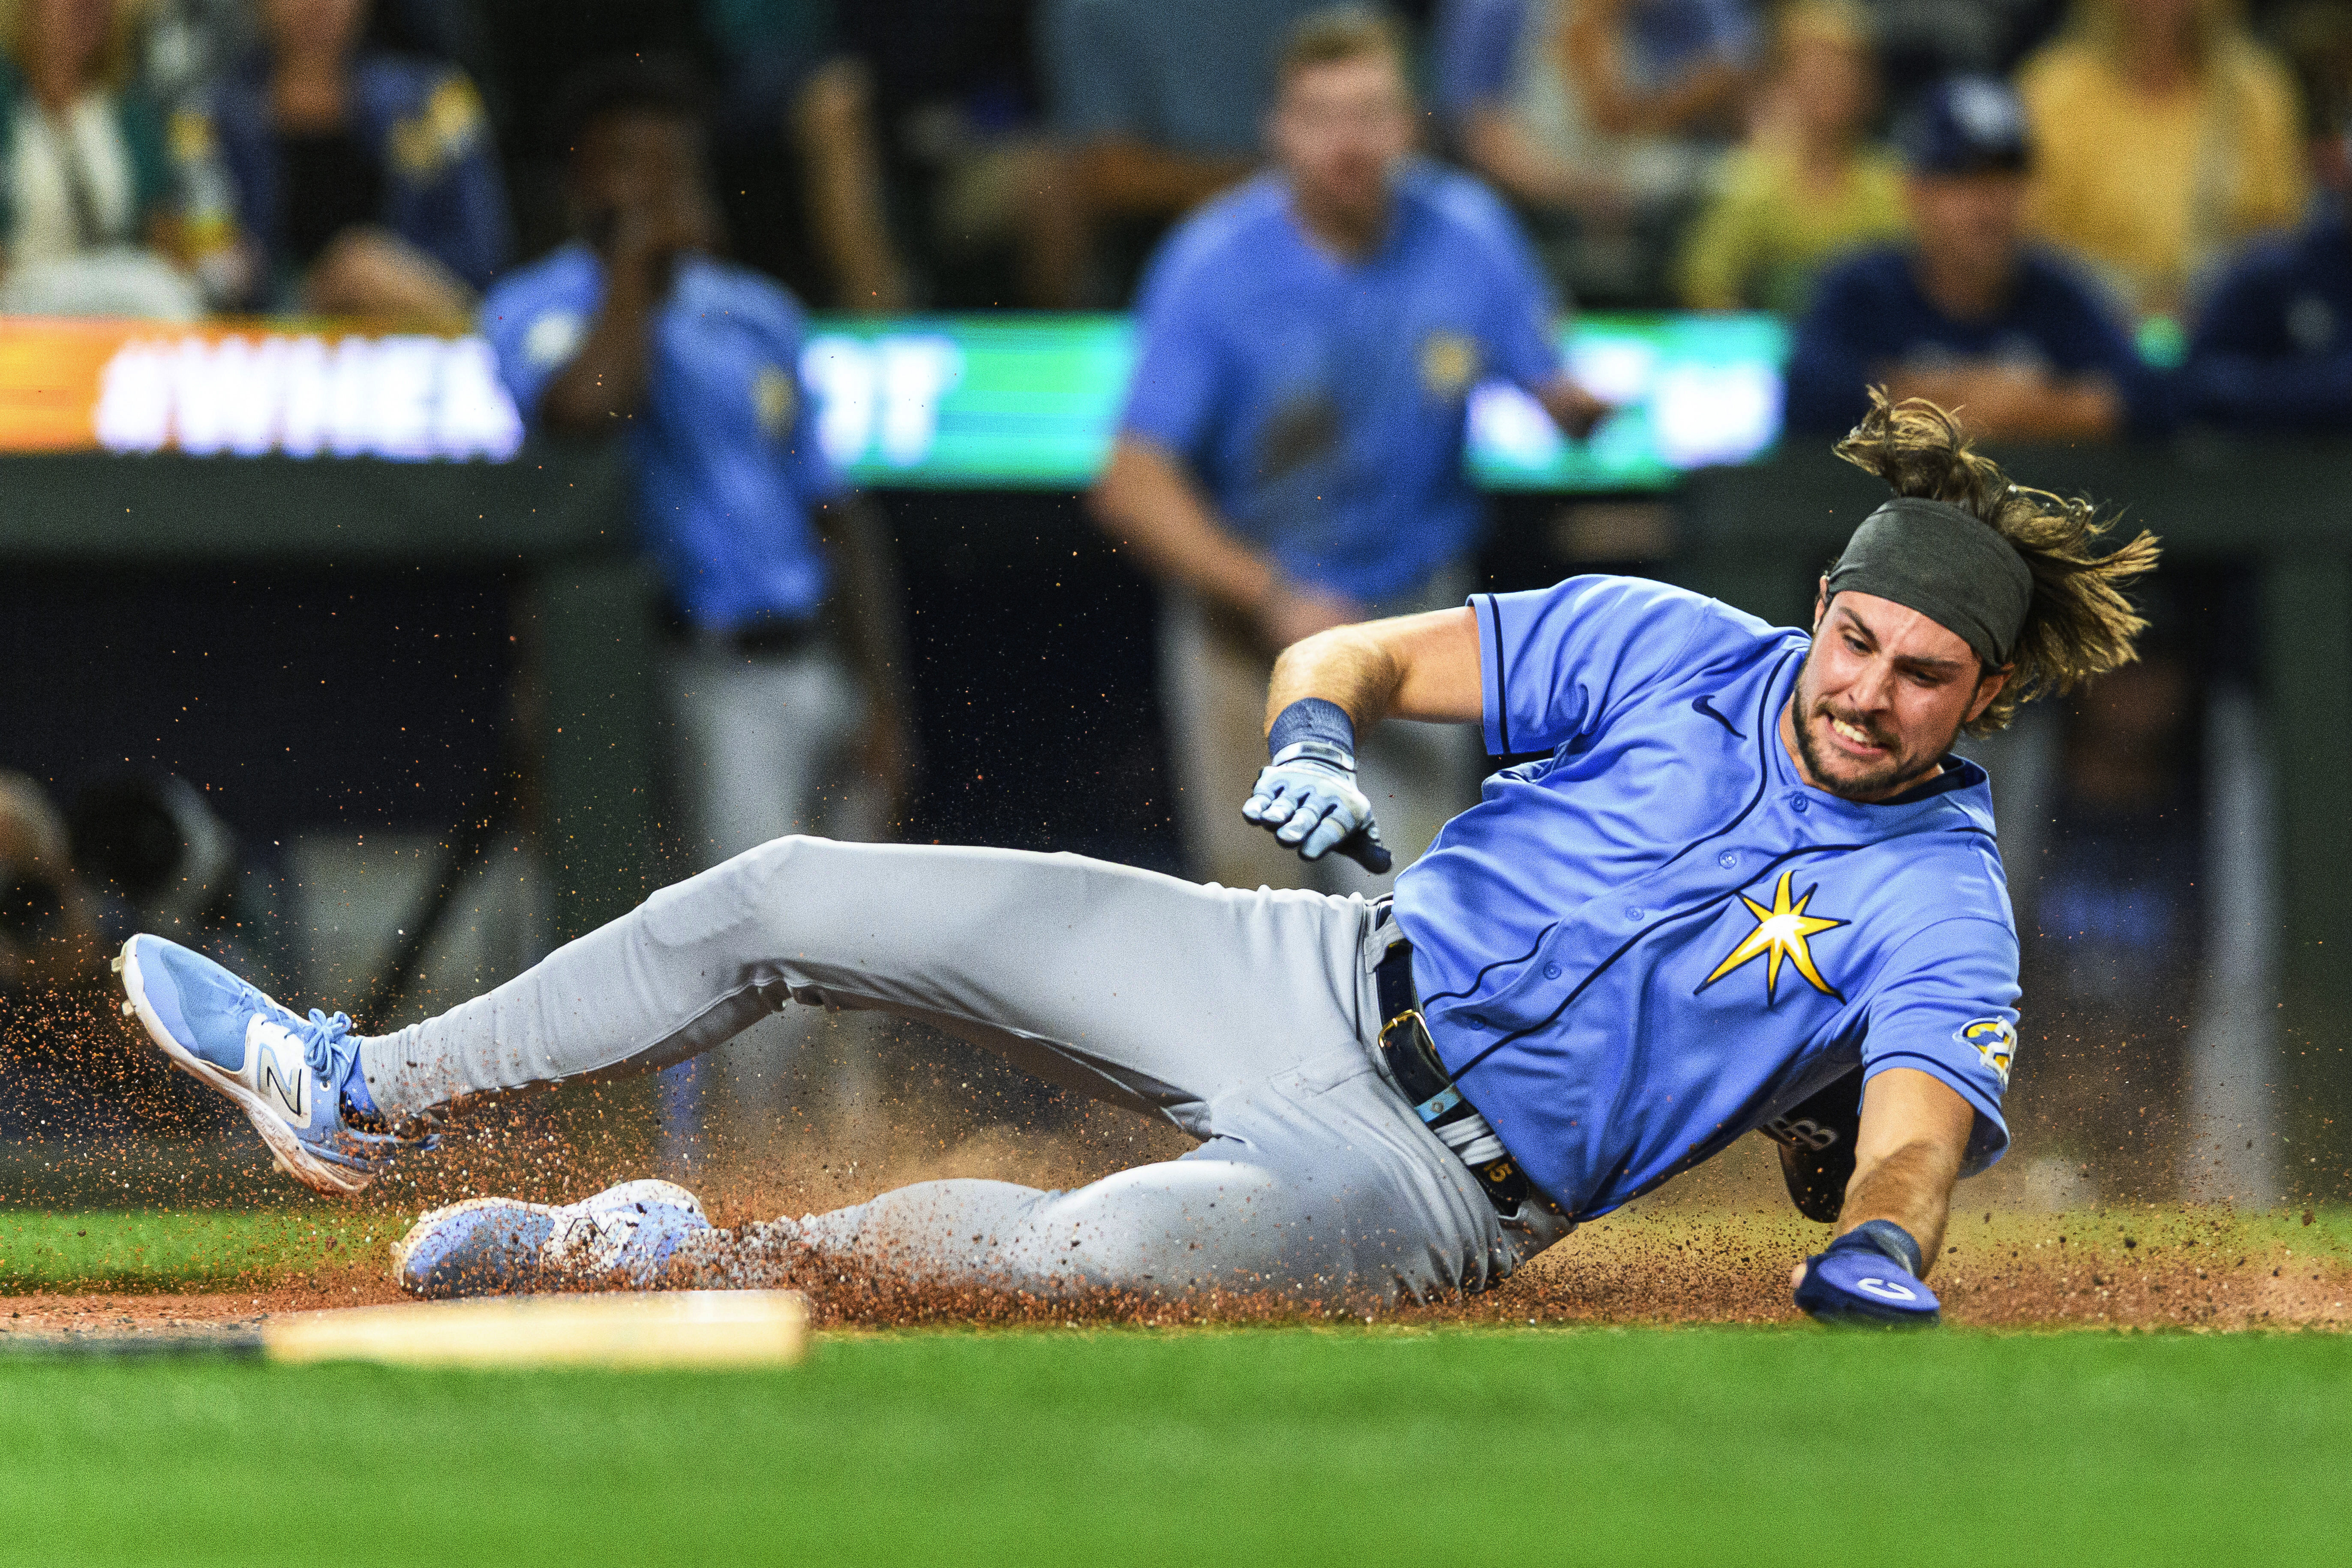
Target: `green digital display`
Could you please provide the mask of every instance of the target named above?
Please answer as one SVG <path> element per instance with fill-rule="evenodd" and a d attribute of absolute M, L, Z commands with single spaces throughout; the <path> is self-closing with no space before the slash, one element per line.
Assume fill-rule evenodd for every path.
<path fill-rule="evenodd" d="M 885 320 L 819 318 L 803 356 L 803 377 L 818 403 L 819 436 L 829 455 L 858 482 L 875 487 L 1079 488 L 1092 479 L 1108 452 L 1134 357 L 1132 328 L 1125 316 L 1006 314 Z M 1474 390 L 1469 409 L 1469 466 L 1486 489 L 1591 491 L 1664 489 L 1687 468 L 1748 461 L 1768 451 L 1779 435 L 1787 330 L 1778 319 L 1754 315 L 1586 316 L 1562 337 L 1573 375 L 1617 409 L 1585 442 L 1566 442 L 1530 397 L 1499 383 Z"/>

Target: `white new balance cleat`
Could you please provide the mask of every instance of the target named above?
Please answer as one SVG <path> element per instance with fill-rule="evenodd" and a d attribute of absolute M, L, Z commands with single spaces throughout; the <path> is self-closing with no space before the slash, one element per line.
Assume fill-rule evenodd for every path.
<path fill-rule="evenodd" d="M 125 988 L 124 1008 L 174 1065 L 235 1100 L 261 1135 L 279 1167 L 309 1186 L 331 1194 L 352 1194 L 365 1188 L 399 1151 L 430 1142 L 353 1128 L 343 1116 L 344 1089 L 356 1070 L 358 1045 L 346 1015 L 310 1010 L 306 1020 L 204 955 L 159 937 L 142 933 L 130 937 L 113 965 Z"/>
<path fill-rule="evenodd" d="M 394 1247 L 394 1276 L 403 1289 L 419 1297 L 438 1298 L 584 1289 L 646 1289 L 658 1282 L 673 1250 L 689 1235 L 712 1228 L 696 1194 L 666 1181 L 645 1179 L 622 1184 L 570 1205 L 548 1205 L 505 1198 L 477 1198 L 424 1215 Z"/>

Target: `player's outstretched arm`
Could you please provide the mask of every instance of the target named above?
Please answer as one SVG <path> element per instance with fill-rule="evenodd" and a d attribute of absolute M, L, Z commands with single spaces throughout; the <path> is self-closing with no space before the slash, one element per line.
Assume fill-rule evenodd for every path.
<path fill-rule="evenodd" d="M 1911 1068 L 1890 1068 L 1873 1077 L 1864 1089 L 1853 1178 L 1847 1189 L 1837 1237 L 1825 1251 L 1801 1263 L 1791 1276 L 1798 1306 L 1822 1321 L 1935 1322 L 1939 1305 L 1922 1280 L 1942 1245 L 1948 1206 L 1973 1124 L 1974 1111 L 1956 1091 L 1928 1073 Z"/>
<path fill-rule="evenodd" d="M 1430 721 L 1475 723 L 1484 714 L 1475 616 L 1465 606 L 1335 627 L 1287 647 L 1277 659 L 1269 689 L 1265 725 L 1270 733 L 1277 718 L 1292 703 L 1309 697 L 1329 701 L 1343 709 L 1360 732 L 1391 717 Z"/>
<path fill-rule="evenodd" d="M 1356 786 L 1354 752 L 1356 733 L 1389 717 L 1473 722 L 1483 714 L 1475 624 L 1472 611 L 1463 608 L 1330 628 L 1289 647 L 1278 658 L 1270 688 L 1267 718 L 1269 760 L 1243 806 L 1244 815 L 1311 861 L 1337 848 L 1378 875 L 1391 864 L 1367 799 Z"/>

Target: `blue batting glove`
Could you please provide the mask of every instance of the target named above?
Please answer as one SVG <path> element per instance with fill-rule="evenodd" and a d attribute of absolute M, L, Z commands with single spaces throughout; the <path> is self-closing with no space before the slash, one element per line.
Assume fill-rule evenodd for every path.
<path fill-rule="evenodd" d="M 1273 831 L 1276 839 L 1310 862 L 1337 848 L 1375 875 L 1386 873 L 1393 860 L 1381 840 L 1369 800 L 1357 786 L 1352 756 L 1342 748 L 1323 741 L 1304 741 L 1284 747 L 1261 773 L 1242 809 L 1246 820 Z"/>
<path fill-rule="evenodd" d="M 1940 1302 L 1918 1277 L 1923 1259 L 1917 1243 L 1903 1226 L 1888 1220 L 1871 1220 L 1836 1238 L 1822 1253 L 1808 1258 L 1805 1276 L 1794 1293 L 1796 1305 L 1824 1323 L 1929 1327 L 1940 1321 Z"/>

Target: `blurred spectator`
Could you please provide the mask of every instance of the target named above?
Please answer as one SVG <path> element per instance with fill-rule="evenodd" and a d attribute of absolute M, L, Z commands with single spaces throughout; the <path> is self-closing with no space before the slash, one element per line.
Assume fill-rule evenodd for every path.
<path fill-rule="evenodd" d="M 0 770 L 0 996 L 95 984 L 104 977 L 91 895 L 72 869 L 67 826 L 38 784 L 23 774 Z"/>
<path fill-rule="evenodd" d="M 1885 87 L 1898 111 L 1907 112 L 1922 94 L 1948 77 L 1974 75 L 2007 77 L 2021 58 L 2047 37 L 2063 17 L 2068 0 L 1862 0 L 1870 16 Z"/>
<path fill-rule="evenodd" d="M 2296 220 L 2306 189 L 2294 89 L 2284 68 L 2235 25 L 2227 0 L 2082 0 L 2071 34 L 2032 58 L 2018 79 L 2037 143 L 2030 221 L 2038 233 L 2087 260 L 2136 315 L 2181 311 L 2200 279 L 2242 239 Z"/>
<path fill-rule="evenodd" d="M 2301 102 L 2308 165 L 2316 182 L 2327 192 L 2352 193 L 2352 8 L 2340 0 L 2304 0 L 2278 16 L 2272 33 L 2294 72 Z"/>
<path fill-rule="evenodd" d="M 840 307 L 859 311 L 898 312 L 909 304 L 908 279 L 890 234 L 885 212 L 871 72 L 839 35 L 832 0 L 703 0 L 707 27 L 728 68 L 717 127 L 723 137 L 741 143 L 786 146 L 798 163 L 808 220 Z"/>
<path fill-rule="evenodd" d="M 2331 192 L 2316 205 L 2313 216 L 2294 234 L 2260 242 L 2228 270 L 2200 313 L 2182 376 L 2182 408 L 2188 417 L 2259 434 L 2278 431 L 2352 431 L 2352 231 L 2347 231 L 2344 195 Z"/>
<path fill-rule="evenodd" d="M 1867 408 L 1866 385 L 1883 382 L 1896 398 L 1920 396 L 1956 410 L 1971 432 L 1987 437 L 2050 440 L 2101 437 L 2161 426 L 2166 412 L 2163 391 L 2094 287 L 2057 258 L 2024 243 L 2022 217 L 2030 149 L 2020 105 L 2008 87 L 1987 79 L 1959 79 L 1929 94 L 1902 136 L 1912 243 L 1865 252 L 1825 273 L 1797 333 L 1788 374 L 1787 418 L 1791 429 L 1833 434 L 1849 428 Z"/>
<path fill-rule="evenodd" d="M 153 905 L 131 911 L 120 896 L 80 866 L 79 805 L 71 833 L 38 784 L 22 775 L 0 771 L 0 1146 L 78 1141 L 98 1136 L 147 1140 L 166 1132 L 218 1134 L 237 1119 L 222 1115 L 223 1101 L 177 1071 L 115 1012 L 121 999 L 108 962 L 132 926 L 166 932 L 226 962 L 253 963 L 257 953 L 235 941 L 239 933 L 210 923 L 181 922 Z M 154 845 L 167 855 L 182 847 L 168 831 Z"/>
<path fill-rule="evenodd" d="M 703 146 L 701 94 L 689 74 L 632 56 L 588 72 L 563 95 L 572 209 L 581 238 L 503 279 L 484 302 L 481 321 L 520 412 L 537 428 L 593 437 L 623 430 L 635 479 L 639 524 L 667 586 L 671 642 L 663 670 L 676 731 L 675 781 L 694 864 L 709 865 L 794 831 L 876 838 L 893 817 L 910 754 L 896 637 L 898 610 L 871 519 L 845 496 L 817 437 L 818 405 L 803 381 L 804 319 L 798 300 L 772 279 L 712 258 L 719 237 Z M 709 1120 L 702 1067 L 688 1062 L 662 1075 L 663 1159 L 671 1164 L 698 1161 Z M 725 1078 L 732 1071 L 723 1055 L 709 1069 Z"/>
<path fill-rule="evenodd" d="M 1082 287 L 1101 303 L 1124 303 L 1138 265 L 1175 219 L 1215 193 L 1246 176 L 1256 164 L 1265 113 L 1274 97 L 1276 58 L 1289 27 L 1331 0 L 1042 0 L 1037 40 L 1055 130 L 1070 150 L 1069 186 L 1101 275 Z"/>
<path fill-rule="evenodd" d="M 135 16 L 123 0 L 17 0 L 0 13 L 7 56 L 0 64 L 0 235 L 5 241 L 5 281 L 0 281 L 0 310 L 34 314 L 106 314 L 185 321 L 200 315 L 203 298 L 193 278 L 168 260 L 181 246 L 161 116 L 133 81 Z"/>
<path fill-rule="evenodd" d="M 1439 105 L 1463 161 L 1498 186 L 1529 218 L 1550 268 L 1581 298 L 1656 304 L 1675 238 L 1736 124 L 1756 33 L 1743 0 L 1447 0 L 1437 19 L 1435 47 Z"/>
<path fill-rule="evenodd" d="M 1029 0 L 863 0 L 844 18 L 876 72 L 877 115 L 885 129 L 887 178 L 902 199 L 932 305 L 963 308 L 1014 303 L 1046 309 L 1073 309 L 1084 297 L 1087 227 L 1072 195 L 1066 157 L 1043 121 Z"/>
<path fill-rule="evenodd" d="M 252 8 L 243 0 L 146 0 L 139 70 L 143 87 L 169 110 L 194 106 L 204 91 L 253 46 Z"/>
<path fill-rule="evenodd" d="M 667 671 L 682 743 L 679 763 L 696 860 L 711 863 L 782 835 L 826 826 L 825 791 L 856 755 L 879 784 L 896 788 L 906 747 L 889 635 L 895 612 L 877 585 L 881 559 L 861 534 L 816 436 L 817 404 L 803 382 L 803 312 L 788 291 L 762 276 L 713 258 L 719 237 L 704 160 L 700 98 L 690 76 L 629 58 L 590 73 L 567 96 L 572 207 L 581 238 L 503 279 L 484 303 L 481 321 L 518 407 L 534 428 L 593 437 L 625 431 L 643 531 L 667 586 L 675 643 Z M 836 586 L 853 602 L 843 628 L 824 618 Z M 839 572 L 824 552 L 819 529 L 838 534 Z M 845 629 L 856 672 L 838 643 Z"/>
<path fill-rule="evenodd" d="M 1187 838 L 1200 874 L 1230 886 L 1374 885 L 1335 855 L 1311 866 L 1242 820 L 1237 806 L 1265 759 L 1263 710 L 1274 652 L 1333 625 L 1462 604 L 1483 518 L 1463 464 L 1466 398 L 1481 382 L 1504 379 L 1538 397 L 1563 428 L 1581 436 L 1601 410 L 1565 377 L 1554 331 L 1554 301 L 1509 215 L 1478 184 L 1412 158 L 1415 118 L 1393 30 L 1366 13 L 1333 13 L 1304 22 L 1286 52 L 1270 131 L 1276 168 L 1206 207 L 1172 236 L 1153 263 L 1140 306 L 1139 353 L 1115 453 L 1092 498 L 1097 520 L 1172 586 L 1162 621 L 1162 667 Z M 1360 775 L 1400 865 L 1409 862 L 1475 787 L 1469 734 L 1444 727 L 1396 722 L 1359 741 Z"/>
<path fill-rule="evenodd" d="M 98 927 L 110 949 L 139 930 L 163 932 L 223 962 L 251 964 L 257 973 L 273 969 L 275 931 L 264 894 L 256 894 L 234 832 L 194 785 L 180 776 L 127 772 L 94 780 L 74 793 L 68 819 L 74 866 L 92 889 Z"/>
<path fill-rule="evenodd" d="M 1757 308 L 1791 313 L 1803 308 L 1822 262 L 1862 243 L 1898 237 L 1906 229 L 1899 164 L 1889 153 L 1862 144 L 1877 97 L 1866 19 L 1848 0 L 1800 0 L 1778 20 L 1774 67 L 1748 142 L 1724 162 L 1712 199 L 1685 242 L 1681 271 L 1684 302 L 1701 310 Z"/>
<path fill-rule="evenodd" d="M 262 48 L 215 88 L 207 129 L 231 174 L 248 264 L 242 302 L 264 308 L 393 318 L 439 330 L 459 330 L 468 321 L 475 297 L 506 259 L 511 237 L 503 183 L 478 95 L 468 78 L 454 67 L 385 51 L 368 42 L 369 0 L 261 0 Z"/>

